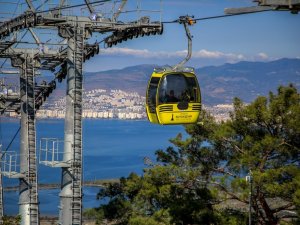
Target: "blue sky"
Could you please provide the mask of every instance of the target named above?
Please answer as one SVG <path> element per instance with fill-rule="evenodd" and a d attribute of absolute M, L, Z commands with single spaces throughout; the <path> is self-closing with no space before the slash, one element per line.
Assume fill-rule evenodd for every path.
<path fill-rule="evenodd" d="M 233 63 L 244 60 L 251 61 L 269 61 L 284 57 L 291 58 L 300 58 L 300 15 L 294 15 L 289 12 L 279 12 L 266 12 L 229 17 L 202 21 L 198 21 L 194 26 L 190 27 L 191 32 L 193 36 L 193 51 L 192 58 L 186 65 L 197 68 L 212 65 L 218 65 L 226 63 Z M 84 64 L 84 71 L 99 71 L 111 69 L 118 69 L 129 66 L 144 64 L 172 65 L 182 60 L 186 56 L 187 42 L 183 25 L 176 24 L 165 24 L 163 35 L 144 37 L 127 41 L 107 49 L 100 45 L 100 54 L 89 60 Z M 161 16 L 162 21 L 172 21 L 183 15 L 194 15 L 195 18 L 199 18 L 220 15 L 224 15 L 224 8 L 252 6 L 256 4 L 250 0 L 137 0 L 129 0 L 124 10 L 135 10 L 139 4 L 140 9 L 154 10 L 158 10 L 162 9 L 162 13 L 154 13 L 144 12 L 140 15 L 148 15 L 154 20 L 159 20 Z M 128 21 L 139 17 L 136 13 L 122 14 L 119 19 L 123 21 Z M 106 35 L 94 34 L 95 35 L 88 41 L 92 43 L 96 40 L 101 41 Z M 84 3 L 83 0 L 69 1 L 70 4 Z M 99 6 L 96 10 L 103 10 L 104 6 Z M 15 7 L 12 5 L 4 5 L 4 7 Z M 38 0 L 34 4 L 39 5 Z M 1 7 L 3 12 L 3 3 Z"/>
<path fill-rule="evenodd" d="M 300 58 L 300 15 L 294 15 L 289 12 L 264 12 L 203 21 L 199 21 L 194 25 L 190 29 L 193 36 L 193 53 L 192 58 L 187 64 L 197 68 L 210 65 L 219 65 L 225 63 L 232 63 L 244 60 L 255 61 L 267 61 L 274 60 L 285 57 L 292 58 Z M 87 71 L 95 71 L 118 68 L 139 64 L 175 64 L 180 61 L 185 55 L 184 51 L 187 47 L 187 42 L 183 26 L 178 24 L 165 24 L 163 36 L 159 36 L 145 37 L 124 42 L 110 49 L 102 49 L 100 55 L 86 63 L 84 69 Z M 249 0 L 178 0 L 174 1 L 170 0 L 164 0 L 162 3 L 162 21 L 171 21 L 178 18 L 181 15 L 193 15 L 198 18 L 220 15 L 224 14 L 224 8 L 250 6 L 256 4 Z M 149 1 L 143 0 L 141 3 L 143 9 L 161 9 L 160 1 L 155 0 Z M 131 0 L 127 7 L 137 7 L 133 3 Z M 157 14 L 153 13 L 153 18 L 157 17 Z"/>

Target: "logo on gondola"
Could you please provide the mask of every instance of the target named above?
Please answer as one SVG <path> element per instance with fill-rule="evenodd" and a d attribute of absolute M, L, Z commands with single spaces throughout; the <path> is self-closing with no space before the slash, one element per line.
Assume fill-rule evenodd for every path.
<path fill-rule="evenodd" d="M 192 115 L 186 114 L 187 113 L 183 113 L 179 115 L 176 115 L 176 119 L 179 120 L 191 120 L 192 119 Z"/>

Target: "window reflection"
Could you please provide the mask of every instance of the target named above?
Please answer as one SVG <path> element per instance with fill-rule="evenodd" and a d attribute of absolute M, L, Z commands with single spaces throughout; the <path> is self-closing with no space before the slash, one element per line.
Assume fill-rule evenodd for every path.
<path fill-rule="evenodd" d="M 156 101 L 156 94 L 158 86 L 158 85 L 160 78 L 154 77 L 153 77 L 150 82 L 150 83 L 147 95 L 148 95 L 148 103 L 150 110 L 151 113 L 155 113 Z"/>
<path fill-rule="evenodd" d="M 174 73 L 175 74 L 169 74 L 162 78 L 159 88 L 158 95 L 159 93 L 159 104 L 169 103 L 184 102 L 192 102 L 197 100 L 197 85 L 196 81 L 194 77 L 187 77 L 182 74 L 178 74 Z"/>

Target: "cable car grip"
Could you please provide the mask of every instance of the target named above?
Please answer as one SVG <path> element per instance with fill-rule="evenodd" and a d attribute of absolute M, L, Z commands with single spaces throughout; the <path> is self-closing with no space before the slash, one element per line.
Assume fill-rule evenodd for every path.
<path fill-rule="evenodd" d="M 184 60 L 179 63 L 173 67 L 174 72 L 175 71 L 180 68 L 182 68 L 185 63 L 191 58 L 192 52 L 192 36 L 191 34 L 188 26 L 193 24 L 196 23 L 196 20 L 192 19 L 194 18 L 194 16 L 190 16 L 186 15 L 187 16 L 180 16 L 178 20 L 177 20 L 179 24 L 183 24 L 186 32 L 186 35 L 188 39 L 188 51 L 187 55 Z"/>

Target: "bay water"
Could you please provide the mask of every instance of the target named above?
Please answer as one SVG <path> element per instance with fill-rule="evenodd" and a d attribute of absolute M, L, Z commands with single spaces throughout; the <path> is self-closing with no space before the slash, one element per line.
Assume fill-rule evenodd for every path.
<path fill-rule="evenodd" d="M 159 149 L 164 149 L 172 145 L 168 140 L 175 137 L 179 132 L 186 136 L 183 126 L 178 125 L 164 126 L 152 124 L 145 120 L 112 120 L 84 119 L 83 124 L 83 179 L 87 181 L 94 180 L 127 177 L 132 171 L 141 175 L 144 167 L 144 157 L 148 157 L 155 162 L 155 151 Z M 37 148 L 37 152 L 39 147 L 38 143 L 41 138 L 56 138 L 63 139 L 64 135 L 64 120 L 56 119 L 44 119 L 36 121 Z M 59 197 L 59 189 L 53 189 L 49 190 L 39 190 L 40 209 L 41 215 L 58 215 Z M 13 119 L 1 118 L 0 135 L 4 151 L 20 126 L 19 120 Z M 38 165 L 38 183 L 60 183 L 61 175 L 61 168 L 52 168 L 42 165 Z M 18 214 L 18 191 L 12 192 L 4 192 L 4 211 L 6 215 L 13 215 Z M 92 187 L 83 187 L 83 207 L 87 208 L 97 207 L 102 203 L 95 198 L 100 188 Z M 15 140 L 9 150 L 19 152 L 20 141 L 18 133 Z M 3 182 L 5 186 L 18 185 L 18 179 L 12 179 L 4 178 Z"/>

